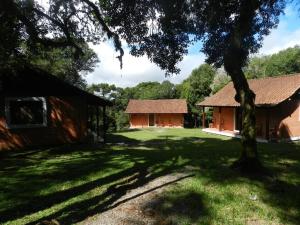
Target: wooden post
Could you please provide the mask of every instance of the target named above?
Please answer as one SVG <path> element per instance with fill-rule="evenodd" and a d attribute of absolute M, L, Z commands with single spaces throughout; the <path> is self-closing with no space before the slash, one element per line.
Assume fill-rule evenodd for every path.
<path fill-rule="evenodd" d="M 203 105 L 202 110 L 202 129 L 206 128 L 205 127 L 205 108 Z"/>
<path fill-rule="evenodd" d="M 105 144 L 106 142 L 106 133 L 107 129 L 106 124 L 106 108 L 107 107 L 103 106 L 103 139 Z"/>
<path fill-rule="evenodd" d="M 269 123 L 270 117 L 269 108 L 267 108 L 266 111 L 266 133 L 265 137 L 266 135 L 266 140 L 270 141 L 268 140 L 270 139 L 269 132 L 270 132 L 269 127 Z"/>
<path fill-rule="evenodd" d="M 99 107 L 97 104 L 96 109 L 96 127 L 97 137 L 98 139 L 100 135 L 99 126 Z"/>
<path fill-rule="evenodd" d="M 88 131 L 89 127 L 89 119 L 90 121 L 89 116 L 89 107 L 87 103 L 86 106 L 86 130 Z M 88 132 L 85 134 L 87 135 Z"/>
<path fill-rule="evenodd" d="M 223 130 L 222 129 L 222 128 L 221 125 L 222 127 L 221 117 L 221 113 L 222 109 L 223 108 L 219 107 L 219 131 Z"/>

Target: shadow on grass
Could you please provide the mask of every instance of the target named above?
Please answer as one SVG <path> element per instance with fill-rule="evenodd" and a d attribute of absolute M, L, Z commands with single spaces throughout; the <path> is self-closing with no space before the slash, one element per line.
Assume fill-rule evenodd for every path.
<path fill-rule="evenodd" d="M 203 198 L 201 194 L 193 191 L 188 192 L 178 193 L 176 196 L 162 196 L 152 200 L 148 202 L 144 205 L 142 210 L 144 214 L 150 216 L 156 220 L 156 224 L 178 224 L 178 220 L 186 220 L 186 223 L 194 223 L 199 222 L 200 217 L 209 216 L 209 211 L 203 202 Z"/>
<path fill-rule="evenodd" d="M 16 220 L 53 207 L 58 208 L 37 219 L 33 218 L 26 224 L 35 224 L 44 220 L 56 219 L 62 224 L 70 224 L 79 222 L 90 216 L 103 212 L 131 199 L 119 200 L 129 191 L 144 185 L 152 180 L 188 166 L 201 170 L 201 176 L 206 177 L 212 182 L 220 184 L 231 184 L 241 182 L 237 173 L 229 169 L 230 163 L 239 156 L 239 144 L 237 140 L 223 140 L 215 138 L 184 137 L 180 139 L 170 135 L 157 139 L 142 141 L 128 138 L 122 135 L 110 135 L 109 140 L 112 144 L 105 146 L 67 146 L 56 148 L 22 152 L 13 152 L 2 154 L 0 167 L 2 200 L 3 202 L 0 208 L 0 223 Z M 270 145 L 262 145 L 262 157 L 269 168 L 278 174 L 277 178 L 252 177 L 242 181 L 264 186 L 267 194 L 262 200 L 276 208 L 284 220 L 293 223 L 300 220 L 300 213 L 289 213 L 300 208 L 300 199 L 293 194 L 300 191 L 299 182 L 299 145 L 278 145 L 272 144 Z M 161 212 L 158 218 L 170 215 L 170 221 L 177 216 L 187 215 L 191 221 L 196 221 L 204 215 L 209 215 L 209 207 L 205 206 L 199 193 L 190 192 L 181 194 L 173 198 L 158 199 L 151 203 L 155 210 Z M 279 175 L 283 173 L 292 173 L 297 180 L 289 183 L 289 179 L 281 179 Z M 279 157 L 282 162 L 277 162 Z M 173 209 L 171 205 L 177 205 Z"/>

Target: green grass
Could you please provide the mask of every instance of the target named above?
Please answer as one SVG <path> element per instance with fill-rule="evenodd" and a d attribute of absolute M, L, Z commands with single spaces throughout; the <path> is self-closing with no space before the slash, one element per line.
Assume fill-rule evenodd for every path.
<path fill-rule="evenodd" d="M 229 165 L 239 156 L 240 144 L 238 140 L 207 134 L 195 129 L 146 129 L 117 133 L 109 135 L 108 140 L 109 144 L 105 146 L 76 146 L 72 145 L 56 148 L 16 151 L 1 153 L 0 157 L 0 224 L 35 224 L 43 220 L 57 219 L 61 224 L 72 224 L 80 222 L 88 217 L 104 211 L 121 197 L 129 190 L 140 186 L 158 177 L 177 171 L 183 171 L 195 175 L 167 189 L 154 205 L 160 213 L 159 217 L 182 224 L 299 224 L 300 218 L 300 146 L 296 144 L 259 144 L 260 156 L 265 166 L 274 173 L 274 178 L 254 177 L 245 177 L 230 169 Z M 253 196 L 258 198 L 252 201 Z"/>

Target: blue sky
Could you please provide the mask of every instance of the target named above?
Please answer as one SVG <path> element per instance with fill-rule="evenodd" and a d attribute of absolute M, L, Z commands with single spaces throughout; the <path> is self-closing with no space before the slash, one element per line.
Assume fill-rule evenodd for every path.
<path fill-rule="evenodd" d="M 99 57 L 100 61 L 95 70 L 91 73 L 85 76 L 86 79 L 89 84 L 94 83 L 108 83 L 123 87 L 132 86 L 144 81 L 156 81 L 161 82 L 167 79 L 174 83 L 178 83 L 187 78 L 193 69 L 197 67 L 205 61 L 205 56 L 200 51 L 201 47 L 201 43 L 197 43 L 193 46 L 189 46 L 189 54 L 184 57 L 183 61 L 179 63 L 179 67 L 181 70 L 180 74 L 171 76 L 166 78 L 163 71 L 145 57 L 138 58 L 131 56 L 127 50 L 125 50 L 125 55 L 123 60 L 124 64 L 122 70 L 120 70 L 119 63 L 116 58 L 117 54 L 110 43 L 102 43 L 99 45 L 92 47 Z M 277 28 L 272 30 L 270 34 L 263 40 L 263 45 L 258 54 L 259 55 L 273 54 L 283 49 L 297 45 L 300 45 L 300 12 L 296 10 L 295 3 L 289 4 L 285 10 L 285 14 L 280 16 L 280 22 Z"/>
<path fill-rule="evenodd" d="M 289 4 L 287 8 L 285 10 L 285 15 L 281 15 L 280 18 L 281 23 L 286 23 L 286 28 L 288 31 L 292 31 L 300 28 L 299 26 L 300 22 L 300 11 L 296 10 L 297 6 L 296 7 L 295 3 L 291 3 L 293 4 Z M 299 9 L 299 6 L 298 7 Z"/>

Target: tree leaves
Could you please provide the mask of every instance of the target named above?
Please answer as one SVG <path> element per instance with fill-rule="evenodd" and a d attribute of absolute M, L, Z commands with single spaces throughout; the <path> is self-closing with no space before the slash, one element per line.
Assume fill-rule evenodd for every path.
<path fill-rule="evenodd" d="M 274 54 L 260 57 L 255 57 L 251 58 L 248 65 L 244 70 L 247 78 L 258 78 L 265 77 L 282 75 L 286 75 L 294 73 L 300 73 L 300 46 L 294 46 L 296 47 L 286 49 Z"/>

